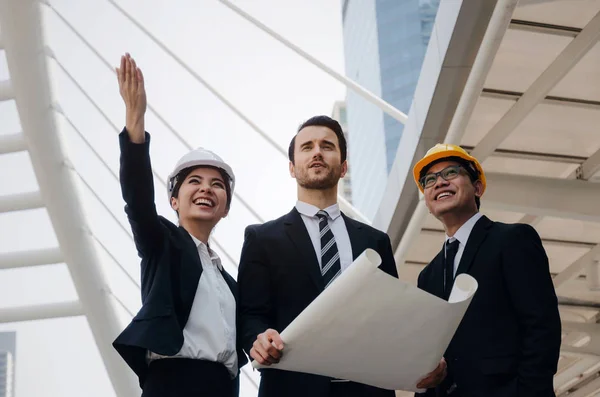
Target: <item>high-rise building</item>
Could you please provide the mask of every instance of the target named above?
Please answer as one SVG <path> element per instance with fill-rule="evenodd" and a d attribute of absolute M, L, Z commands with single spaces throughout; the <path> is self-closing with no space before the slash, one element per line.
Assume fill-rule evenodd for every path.
<path fill-rule="evenodd" d="M 14 397 L 14 373 L 16 349 L 16 332 L 0 332 L 0 397 Z"/>
<path fill-rule="evenodd" d="M 347 76 L 405 113 L 409 111 L 439 4 L 439 0 L 342 0 L 342 9 L 346 72 Z M 346 100 L 347 106 L 347 120 L 350 145 L 350 162 L 353 166 L 353 204 L 369 218 L 375 215 L 385 188 L 388 174 L 392 166 L 403 129 L 403 125 L 349 89 Z"/>
<path fill-rule="evenodd" d="M 348 130 L 347 125 L 347 119 L 346 106 L 345 102 L 341 101 L 336 101 L 333 108 L 331 117 L 340 123 L 345 137 L 348 144 L 349 144 Z M 349 163 L 347 172 L 344 178 L 341 179 L 338 185 L 338 193 L 344 197 L 348 202 L 352 203 L 352 195 L 351 176 L 350 167 L 353 166 Z"/>

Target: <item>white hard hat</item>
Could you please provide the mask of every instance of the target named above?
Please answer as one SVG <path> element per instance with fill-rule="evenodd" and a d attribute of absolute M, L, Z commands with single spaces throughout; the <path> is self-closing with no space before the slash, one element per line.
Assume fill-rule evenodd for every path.
<path fill-rule="evenodd" d="M 229 177 L 229 181 L 231 188 L 231 194 L 233 194 L 235 183 L 235 177 L 232 168 L 213 152 L 209 150 L 200 147 L 189 152 L 179 159 L 173 170 L 168 177 L 167 185 L 168 195 L 168 199 L 170 200 L 177 181 L 176 179 L 178 174 L 183 170 L 190 167 L 205 166 L 215 167 L 223 170 Z"/>

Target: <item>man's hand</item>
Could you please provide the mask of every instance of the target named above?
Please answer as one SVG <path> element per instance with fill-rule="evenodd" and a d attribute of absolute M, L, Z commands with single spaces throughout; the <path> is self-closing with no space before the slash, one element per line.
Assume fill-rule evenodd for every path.
<path fill-rule="evenodd" d="M 428 374 L 417 384 L 417 388 L 422 389 L 432 388 L 438 385 L 443 381 L 447 374 L 447 366 L 446 362 L 443 357 L 435 370 Z"/>
<path fill-rule="evenodd" d="M 284 346 L 278 331 L 271 329 L 267 329 L 266 331 L 258 335 L 256 340 L 253 344 L 250 354 L 251 357 L 260 364 L 265 365 L 270 365 L 274 363 L 278 363 L 283 354 L 282 351 Z"/>
<path fill-rule="evenodd" d="M 126 128 L 129 134 L 131 141 L 135 143 L 143 143 L 145 139 L 144 115 L 146 110 L 146 95 L 143 76 L 141 69 L 137 67 L 133 58 L 128 53 L 121 57 L 121 66 L 116 68 L 120 94 L 124 101 L 126 108 Z"/>

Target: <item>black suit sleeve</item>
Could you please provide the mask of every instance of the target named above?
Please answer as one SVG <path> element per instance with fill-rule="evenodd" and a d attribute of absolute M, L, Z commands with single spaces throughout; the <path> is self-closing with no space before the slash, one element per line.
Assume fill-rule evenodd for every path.
<path fill-rule="evenodd" d="M 238 330 L 244 350 L 249 354 L 253 344 L 259 334 L 270 328 L 270 315 L 272 308 L 272 300 L 270 284 L 270 270 L 260 241 L 257 236 L 256 226 L 247 226 L 245 233 L 245 239 L 242 249 L 238 275 L 239 301 L 238 307 L 239 313 L 239 325 Z"/>
<path fill-rule="evenodd" d="M 519 388 L 519 396 L 542 396 L 553 395 L 553 376 L 556 372 L 561 340 L 561 326 L 557 299 L 549 270 L 549 263 L 540 238 L 536 231 L 530 225 L 515 225 L 504 248 L 502 260 L 504 275 L 509 295 L 517 314 L 522 333 L 521 360 L 518 368 Z"/>
<path fill-rule="evenodd" d="M 131 226 L 138 254 L 142 257 L 147 255 L 154 249 L 158 247 L 163 239 L 163 230 L 156 211 L 154 199 L 154 184 L 149 153 L 150 136 L 146 131 L 144 143 L 138 144 L 131 142 L 128 132 L 124 129 L 119 136 L 121 154 L 120 159 L 120 182 L 123 199 L 126 203 L 125 210 Z"/>
<path fill-rule="evenodd" d="M 421 271 L 418 276 L 417 283 L 417 287 L 420 289 L 425 290 L 425 269 L 421 270 Z"/>
<path fill-rule="evenodd" d="M 393 252 L 390 240 L 388 235 L 384 233 L 382 238 L 379 242 L 378 253 L 380 254 L 382 261 L 380 268 L 382 270 L 394 277 L 398 278 L 398 274 Z"/>

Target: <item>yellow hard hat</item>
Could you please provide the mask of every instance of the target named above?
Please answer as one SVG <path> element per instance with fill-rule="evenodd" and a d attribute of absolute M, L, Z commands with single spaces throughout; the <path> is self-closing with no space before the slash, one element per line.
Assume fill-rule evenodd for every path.
<path fill-rule="evenodd" d="M 437 143 L 433 148 L 429 149 L 423 158 L 417 162 L 413 169 L 413 175 L 416 183 L 421 192 L 425 192 L 419 181 L 421 171 L 435 161 L 438 160 L 450 157 L 457 157 L 472 163 L 478 173 L 478 178 L 481 180 L 483 187 L 482 195 L 486 188 L 486 179 L 481 165 L 475 157 L 469 155 L 464 149 L 457 145 Z"/>

